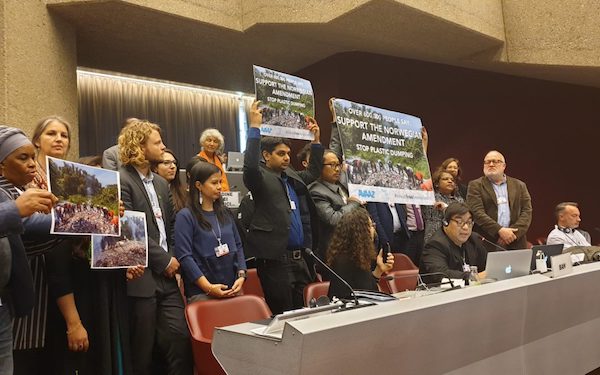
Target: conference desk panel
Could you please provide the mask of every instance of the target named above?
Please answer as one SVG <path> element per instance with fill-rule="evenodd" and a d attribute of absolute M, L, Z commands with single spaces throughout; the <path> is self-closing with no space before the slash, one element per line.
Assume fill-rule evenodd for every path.
<path fill-rule="evenodd" d="M 249 323 L 218 329 L 215 333 L 213 344 L 214 354 L 229 374 L 361 374 L 385 371 L 410 374 L 439 374 L 443 373 L 466 374 L 583 374 L 600 366 L 600 300 L 595 291 L 600 285 L 600 263 L 575 267 L 573 274 L 554 280 L 542 275 L 532 275 L 510 280 L 421 297 L 388 302 L 375 306 L 309 318 L 288 323 L 285 327 L 282 340 L 276 341 L 255 336 L 249 331 L 259 325 Z"/>

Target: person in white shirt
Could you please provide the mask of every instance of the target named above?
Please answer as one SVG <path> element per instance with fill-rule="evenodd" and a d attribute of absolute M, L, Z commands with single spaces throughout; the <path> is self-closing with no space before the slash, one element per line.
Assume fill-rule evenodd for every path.
<path fill-rule="evenodd" d="M 586 233 L 577 229 L 581 221 L 580 211 L 576 202 L 562 202 L 557 205 L 555 209 L 555 213 L 557 220 L 557 224 L 549 234 L 546 243 L 549 244 L 564 244 L 564 249 L 574 246 L 591 246 L 590 240 L 585 235 Z"/>

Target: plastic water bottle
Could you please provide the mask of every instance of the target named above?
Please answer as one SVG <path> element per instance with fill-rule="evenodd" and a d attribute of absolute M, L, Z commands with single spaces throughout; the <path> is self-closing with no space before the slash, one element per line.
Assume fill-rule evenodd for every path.
<path fill-rule="evenodd" d="M 478 267 L 476 266 L 470 266 L 469 285 L 472 286 L 476 285 L 480 285 L 480 282 L 478 274 Z"/>

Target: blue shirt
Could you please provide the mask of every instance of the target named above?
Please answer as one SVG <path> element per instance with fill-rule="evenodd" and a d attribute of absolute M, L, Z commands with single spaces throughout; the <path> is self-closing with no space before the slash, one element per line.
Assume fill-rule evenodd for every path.
<path fill-rule="evenodd" d="M 290 228 L 288 240 L 288 249 L 298 249 L 304 247 L 304 238 L 303 229 L 300 212 L 300 202 L 293 185 L 284 173 L 282 177 L 287 191 L 287 195 L 290 201 L 291 210 L 290 215 Z M 295 209 L 293 209 L 291 201 L 295 207 Z"/>
<path fill-rule="evenodd" d="M 213 230 L 200 227 L 196 218 L 189 208 L 185 208 L 177 212 L 175 230 L 175 255 L 181 265 L 183 279 L 184 279 L 186 296 L 190 297 L 205 292 L 195 283 L 201 276 L 205 276 L 212 284 L 223 284 L 231 288 L 237 277 L 237 271 L 247 269 L 240 237 L 232 218 L 227 216 L 225 223 L 219 223 L 215 213 L 203 211 L 203 216 L 211 225 Z M 220 237 L 222 244 L 227 244 L 229 253 L 220 257 L 216 256 L 215 249 L 219 244 L 217 237 Z"/>
<path fill-rule="evenodd" d="M 490 180 L 492 184 L 497 200 L 498 214 L 497 222 L 503 227 L 510 227 L 510 210 L 508 197 L 507 186 L 507 181 L 505 176 L 503 181 L 498 184 Z"/>

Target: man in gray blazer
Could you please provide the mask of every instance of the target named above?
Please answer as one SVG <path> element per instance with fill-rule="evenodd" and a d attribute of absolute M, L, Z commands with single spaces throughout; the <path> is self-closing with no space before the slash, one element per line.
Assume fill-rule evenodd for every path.
<path fill-rule="evenodd" d="M 155 346 L 166 360 L 165 373 L 174 374 L 192 374 L 192 360 L 189 333 L 185 319 L 183 302 L 175 277 L 180 265 L 173 255 L 173 234 L 175 215 L 167 181 L 150 171 L 150 163 L 161 161 L 165 146 L 162 142 L 158 125 L 142 120 L 137 120 L 129 123 L 121 132 L 119 138 L 120 159 L 123 165 L 120 169 L 121 194 L 125 209 L 144 212 L 146 216 L 148 235 L 148 267 L 143 276 L 128 283 L 128 295 L 130 299 L 132 359 L 135 374 L 151 374 L 154 367 L 152 355 Z"/>
<path fill-rule="evenodd" d="M 325 150 L 323 157 L 323 165 L 320 178 L 309 186 L 310 194 L 315 204 L 318 218 L 319 241 L 318 248 L 318 254 L 321 259 L 325 259 L 330 239 L 337 224 L 345 213 L 349 212 L 359 207 L 364 203 L 356 196 L 349 196 L 346 181 L 341 182 L 342 170 L 342 165 L 337 155 L 331 150 Z M 326 273 L 323 277 L 327 278 Z"/>
<path fill-rule="evenodd" d="M 472 212 L 476 227 L 475 231 L 484 236 L 487 240 L 507 249 L 523 249 L 527 247 L 526 235 L 532 219 L 532 207 L 531 198 L 525 183 L 517 179 L 509 177 L 504 174 L 506 163 L 504 156 L 499 151 L 490 151 L 485 156 L 483 166 L 484 176 L 469 183 L 467 195 L 467 204 Z M 489 251 L 498 250 L 492 246 L 485 244 Z"/>

